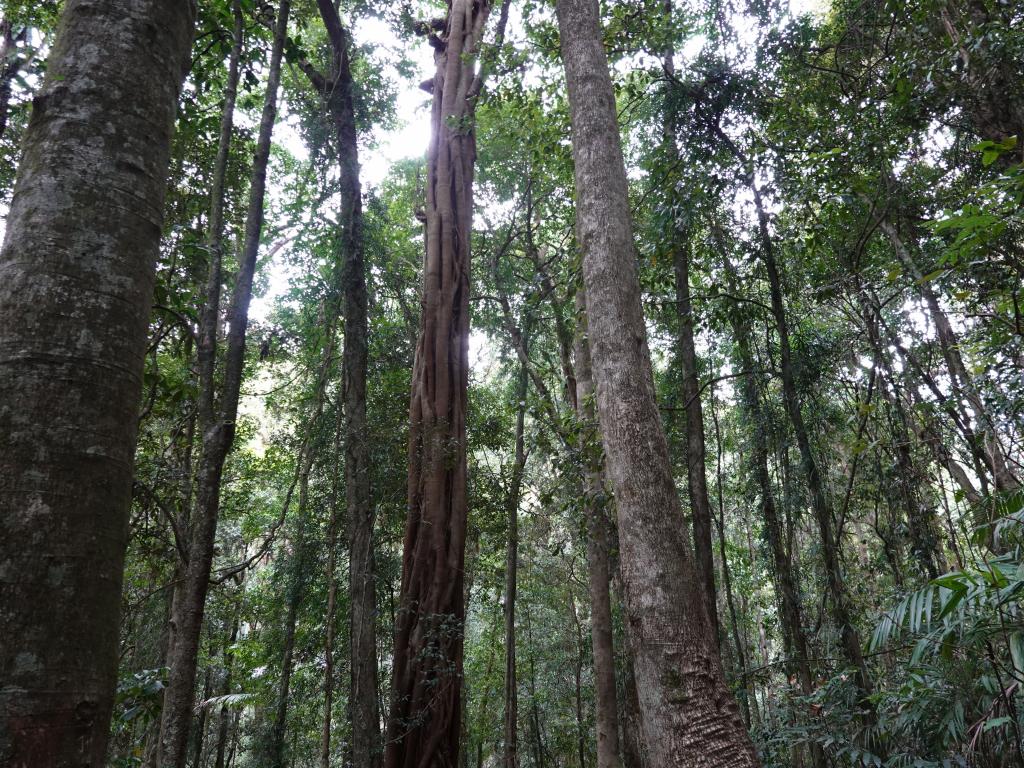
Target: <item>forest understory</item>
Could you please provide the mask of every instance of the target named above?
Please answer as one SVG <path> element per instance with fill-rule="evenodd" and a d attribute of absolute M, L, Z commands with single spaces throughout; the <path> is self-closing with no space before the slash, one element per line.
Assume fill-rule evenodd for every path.
<path fill-rule="evenodd" d="M 1000 0 L 420 0 L 379 4 L 329 0 L 0 0 L 0 765 L 4 768 L 1024 768 L 1024 3 Z"/>

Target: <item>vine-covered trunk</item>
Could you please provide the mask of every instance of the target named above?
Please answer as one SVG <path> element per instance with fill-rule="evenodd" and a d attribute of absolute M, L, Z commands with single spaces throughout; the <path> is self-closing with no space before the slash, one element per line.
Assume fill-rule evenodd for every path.
<path fill-rule="evenodd" d="M 188 552 L 189 560 L 183 571 L 182 581 L 175 593 L 171 622 L 172 638 L 168 659 L 169 675 L 161 721 L 161 768 L 184 768 L 193 701 L 198 649 L 216 537 L 223 466 L 233 443 L 244 361 L 248 312 L 263 222 L 267 167 L 269 159 L 272 133 L 277 112 L 277 99 L 282 57 L 290 6 L 289 0 L 280 0 L 268 73 L 268 80 L 253 162 L 243 246 L 231 304 L 227 314 L 228 330 L 221 395 L 208 424 L 203 424 L 202 448 L 197 477 L 197 487 Z M 200 392 L 200 404 L 213 401 L 212 390 Z M 216 295 L 207 295 L 207 302 L 219 302 L 219 286 Z"/>
<path fill-rule="evenodd" d="M 26 131 L 0 259 L 0 671 L 0 763 L 12 767 L 103 765 L 116 684 L 119 618 L 133 458 L 147 328 L 161 228 L 174 111 L 193 36 L 194 6 L 179 0 L 100 1 L 68 0 Z"/>
<path fill-rule="evenodd" d="M 430 87 L 433 93 L 432 134 L 427 161 L 426 240 L 421 321 L 412 378 L 410 417 L 407 520 L 403 549 L 400 607 L 395 632 L 391 702 L 384 761 L 386 768 L 452 766 L 458 762 L 461 710 L 464 606 L 463 577 L 466 531 L 466 416 L 468 363 L 470 242 L 475 145 L 473 125 L 475 96 L 481 86 L 474 76 L 475 57 L 491 5 L 486 2 L 451 0 L 441 33 L 434 36 L 436 71 Z"/>
<path fill-rule="evenodd" d="M 557 12 L 569 99 L 575 171 L 578 237 L 582 252 L 587 315 L 599 419 L 610 479 L 618 511 L 621 566 L 645 740 L 653 766 L 757 766 L 757 757 L 725 679 L 703 593 L 699 584 L 669 461 L 667 443 L 655 400 L 653 376 L 640 297 L 626 176 L 616 118 L 615 99 L 603 45 L 597 0 L 559 0 Z"/>
<path fill-rule="evenodd" d="M 687 478 L 694 540 L 695 562 L 715 637 L 720 639 L 712 539 L 712 513 L 707 487 L 704 421 L 694 342 L 694 319 L 689 284 L 690 248 L 686 232 L 677 230 L 674 234 L 674 266 L 677 310 L 678 314 L 678 357 L 681 370 L 685 420 Z"/>
<path fill-rule="evenodd" d="M 834 619 L 838 627 L 845 654 L 858 673 L 858 682 L 865 695 L 871 692 L 871 683 L 862 651 L 859 634 L 853 623 L 846 584 L 842 574 L 839 553 L 840 544 L 835 535 L 832 507 L 812 447 L 804 419 L 799 395 L 797 391 L 789 335 L 789 328 L 783 296 L 781 278 L 776 260 L 767 217 L 758 191 L 751 179 L 750 186 L 753 193 L 758 216 L 761 244 L 760 255 L 768 277 L 772 311 L 779 340 L 780 363 L 784 406 L 798 446 L 803 474 L 809 490 L 811 505 L 819 530 L 826 581 Z"/>

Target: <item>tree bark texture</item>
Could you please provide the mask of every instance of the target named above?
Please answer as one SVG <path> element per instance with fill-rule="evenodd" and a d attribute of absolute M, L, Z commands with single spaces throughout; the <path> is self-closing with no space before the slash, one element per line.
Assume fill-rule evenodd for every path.
<path fill-rule="evenodd" d="M 116 681 L 120 600 L 139 398 L 175 106 L 193 35 L 195 7 L 180 0 L 67 0 L 44 80 L 33 104 L 0 256 L 0 627 L 0 762 L 7 766 L 97 766 L 103 764 Z"/>
<path fill-rule="evenodd" d="M 605 497 L 601 472 L 601 458 L 594 406 L 594 390 L 590 353 L 586 336 L 585 293 L 582 289 L 577 294 L 579 313 L 575 351 L 576 402 L 581 426 L 580 446 L 584 456 L 584 492 L 587 529 L 587 556 L 594 672 L 597 768 L 618 768 L 621 764 L 619 754 L 619 729 L 610 590 L 610 563 L 609 540 L 611 533 L 605 511 Z"/>
<path fill-rule="evenodd" d="M 578 237 L 583 254 L 583 271 L 598 414 L 610 478 L 618 510 L 621 566 L 644 734 L 653 766 L 755 766 L 759 763 L 734 699 L 727 686 L 674 485 L 666 440 L 655 400 L 653 377 L 640 298 L 626 177 L 616 117 L 614 95 L 603 45 L 597 0 L 559 0 L 557 11 L 573 133 Z"/>
<path fill-rule="evenodd" d="M 466 532 L 466 414 L 468 371 L 469 285 L 472 186 L 475 158 L 474 101 L 481 85 L 474 75 L 475 60 L 490 8 L 489 2 L 451 0 L 442 33 L 434 35 L 436 71 L 433 80 L 432 136 L 427 158 L 426 243 L 421 323 L 413 371 L 410 410 L 408 505 L 400 596 L 393 660 L 391 705 L 384 760 L 386 768 L 452 766 L 458 762 L 460 732 L 464 611 L 463 575 Z"/>
<path fill-rule="evenodd" d="M 290 7 L 289 0 L 280 1 L 268 71 L 268 80 L 253 162 L 243 247 L 230 307 L 227 313 L 228 328 L 221 396 L 210 424 L 203 424 L 202 446 L 197 478 L 197 490 L 188 551 L 189 559 L 175 595 L 172 617 L 172 640 L 168 660 L 170 670 L 161 722 L 161 750 L 160 765 L 164 768 L 184 768 L 193 701 L 198 649 L 216 537 L 223 466 L 233 443 L 244 362 L 248 312 L 263 222 L 267 170 L 273 129 L 277 113 L 277 99 L 284 43 Z"/>

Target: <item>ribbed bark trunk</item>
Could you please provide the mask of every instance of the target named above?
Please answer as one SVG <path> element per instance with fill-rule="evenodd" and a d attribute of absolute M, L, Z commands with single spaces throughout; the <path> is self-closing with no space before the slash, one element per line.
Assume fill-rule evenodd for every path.
<path fill-rule="evenodd" d="M 526 459 L 524 434 L 527 390 L 529 378 L 525 363 L 521 364 L 515 394 L 517 409 L 515 436 L 515 457 L 506 498 L 506 512 L 508 524 L 504 617 L 505 651 L 504 734 L 503 768 L 518 768 L 518 692 L 516 658 L 516 638 L 515 627 L 518 561 L 518 517 Z"/>
<path fill-rule="evenodd" d="M 468 373 L 469 285 L 472 188 L 475 158 L 474 103 L 480 87 L 473 68 L 491 5 L 471 0 L 452 0 L 440 34 L 431 33 L 437 68 L 430 87 L 433 93 L 432 136 L 427 158 L 426 245 L 420 330 L 413 371 L 410 410 L 408 501 L 399 611 L 395 634 L 390 715 L 384 758 L 385 768 L 431 768 L 457 764 L 460 736 L 464 607 L 463 578 L 466 531 L 466 412 Z"/>
<path fill-rule="evenodd" d="M 559 0 L 557 12 L 573 133 L 578 238 L 581 245 L 590 342 L 600 427 L 618 512 L 621 566 L 645 740 L 654 766 L 755 766 L 759 763 L 724 677 L 714 634 L 697 576 L 672 475 L 667 444 L 655 400 L 653 376 L 640 297 L 625 170 L 616 118 L 615 102 L 596 0 Z"/>
<path fill-rule="evenodd" d="M 184 768 L 194 694 L 196 662 L 215 543 L 223 466 L 233 442 L 244 360 L 248 313 L 263 221 L 267 169 L 276 114 L 282 55 L 290 6 L 289 0 L 281 0 L 275 30 L 268 73 L 268 81 L 253 163 L 243 247 L 231 305 L 227 315 L 228 329 L 221 396 L 209 424 L 203 424 L 202 450 L 197 477 L 197 489 L 189 548 L 189 560 L 184 570 L 182 582 L 176 591 L 172 619 L 172 642 L 168 660 L 170 669 L 161 722 L 161 768 Z M 213 397 L 201 391 L 201 408 L 204 399 Z"/>
<path fill-rule="evenodd" d="M 584 504 L 587 529 L 587 557 L 594 673 L 597 768 L 617 768 L 621 765 L 619 754 L 619 728 L 610 590 L 610 576 L 609 527 L 604 504 L 600 447 L 594 408 L 594 389 L 585 311 L 585 291 L 581 287 L 577 293 L 578 318 L 575 357 L 576 402 L 581 431 L 579 443 L 584 457 Z"/>
<path fill-rule="evenodd" d="M 68 0 L 27 129 L 0 257 L 0 503 L 0 707 L 0 760 L 8 767 L 103 764 L 116 683 L 120 601 L 139 398 L 175 106 L 193 35 L 194 7 L 179 0 L 141 0 L 128 4 L 111 0 Z"/>

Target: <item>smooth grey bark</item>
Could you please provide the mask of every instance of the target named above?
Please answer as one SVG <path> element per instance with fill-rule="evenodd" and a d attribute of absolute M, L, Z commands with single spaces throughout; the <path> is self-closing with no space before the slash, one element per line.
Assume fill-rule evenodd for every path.
<path fill-rule="evenodd" d="M 615 103 L 596 0 L 558 0 L 557 15 L 569 98 L 575 171 L 578 237 L 583 254 L 583 272 L 598 414 L 610 479 L 618 510 L 621 566 L 644 736 L 653 766 L 757 766 L 758 760 L 724 676 L 702 590 L 698 587 L 696 571 L 670 466 L 667 443 L 655 400 L 653 377 L 640 298 L 626 177 L 616 118 Z"/>
<path fill-rule="evenodd" d="M 233 444 L 244 363 L 248 312 L 263 223 L 266 177 L 273 129 L 277 113 L 277 100 L 284 43 L 290 7 L 290 0 L 280 0 L 268 72 L 268 80 L 253 162 L 242 252 L 230 307 L 227 313 L 228 328 L 221 395 L 209 424 L 204 426 L 189 547 L 189 560 L 183 571 L 182 581 L 175 593 L 171 624 L 172 640 L 168 659 L 169 675 L 161 721 L 160 768 L 184 768 L 194 694 L 198 648 L 213 557 L 219 511 L 221 483 L 224 464 Z"/>
<path fill-rule="evenodd" d="M 116 681 L 120 600 L 139 398 L 175 106 L 193 35 L 195 7 L 180 0 L 68 0 L 26 132 L 0 259 L 0 623 L 0 763 L 13 767 L 101 765 L 104 759 Z"/>

